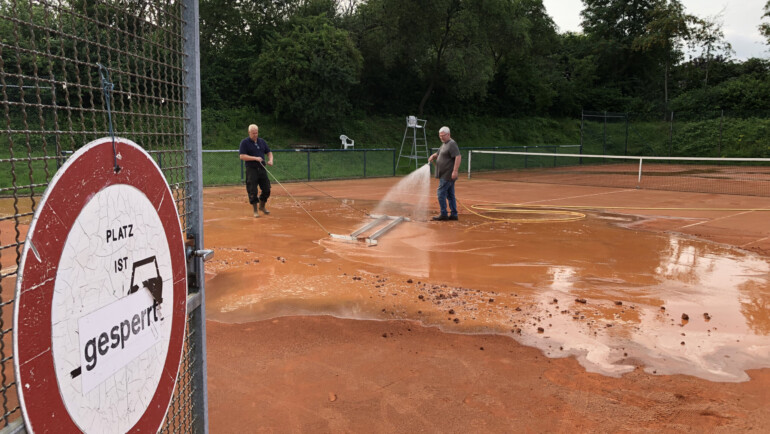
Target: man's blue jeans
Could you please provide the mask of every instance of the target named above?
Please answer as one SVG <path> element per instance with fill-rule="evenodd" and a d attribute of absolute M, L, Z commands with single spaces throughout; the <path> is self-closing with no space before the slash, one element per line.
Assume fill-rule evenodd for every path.
<path fill-rule="evenodd" d="M 440 210 L 442 216 L 447 216 L 447 206 L 446 202 L 448 201 L 452 217 L 458 215 L 456 204 L 455 189 L 455 180 L 450 180 L 440 179 L 440 183 L 437 192 L 438 199 Z"/>

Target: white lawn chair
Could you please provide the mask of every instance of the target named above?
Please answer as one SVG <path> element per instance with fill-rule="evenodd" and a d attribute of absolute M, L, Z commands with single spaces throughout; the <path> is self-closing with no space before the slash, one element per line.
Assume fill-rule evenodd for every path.
<path fill-rule="evenodd" d="M 422 121 L 424 120 L 418 119 L 414 116 L 407 116 L 406 121 L 407 119 L 407 127 L 416 128 L 422 128 L 424 127 L 424 123 L 425 122 L 421 123 L 417 121 Z"/>
<path fill-rule="evenodd" d="M 346 149 L 354 147 L 354 140 L 351 139 L 345 135 L 341 135 L 340 138 L 343 149 Z"/>

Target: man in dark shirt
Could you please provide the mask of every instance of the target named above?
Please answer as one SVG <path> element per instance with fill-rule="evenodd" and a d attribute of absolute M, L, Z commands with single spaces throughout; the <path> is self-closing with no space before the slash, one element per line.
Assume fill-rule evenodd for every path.
<path fill-rule="evenodd" d="M 266 215 L 270 213 L 265 207 L 270 194 L 271 185 L 268 176 L 265 164 L 273 166 L 273 155 L 265 140 L 258 137 L 258 126 L 254 124 L 248 126 L 248 137 L 241 141 L 239 150 L 240 158 L 245 162 L 246 178 L 246 185 L 249 201 L 252 206 L 254 217 L 259 217 L 258 210 L 263 212 Z"/>
<path fill-rule="evenodd" d="M 454 220 L 458 220 L 458 214 L 456 205 L 455 186 L 461 161 L 461 156 L 458 145 L 451 137 L 449 127 L 443 126 L 439 131 L 439 136 L 442 142 L 442 144 L 438 151 L 429 157 L 428 162 L 436 161 L 436 177 L 440 179 L 437 194 L 440 210 L 440 215 L 432 218 L 437 221 Z M 447 201 L 451 214 L 447 215 Z"/>

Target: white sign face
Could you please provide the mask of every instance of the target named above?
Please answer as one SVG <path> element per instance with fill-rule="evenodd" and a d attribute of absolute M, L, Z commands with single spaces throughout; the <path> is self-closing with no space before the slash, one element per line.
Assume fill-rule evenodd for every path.
<path fill-rule="evenodd" d="M 81 211 L 67 237 L 58 267 L 52 303 L 52 351 L 58 385 L 66 409 L 79 428 L 85 432 L 126 432 L 137 422 L 147 408 L 158 386 L 168 349 L 172 325 L 172 266 L 166 233 L 157 212 L 144 193 L 130 185 L 119 184 L 107 187 L 95 194 Z"/>
<path fill-rule="evenodd" d="M 140 290 L 93 313 L 80 318 L 78 323 L 82 385 L 82 393 L 85 395 L 160 341 L 160 323 L 163 319 L 158 317 L 158 305 L 148 290 Z"/>

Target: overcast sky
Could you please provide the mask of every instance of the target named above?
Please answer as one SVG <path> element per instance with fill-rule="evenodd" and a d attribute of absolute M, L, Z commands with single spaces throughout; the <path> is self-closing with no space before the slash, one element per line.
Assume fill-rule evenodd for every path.
<path fill-rule="evenodd" d="M 760 34 L 758 29 L 766 0 L 681 0 L 687 12 L 700 17 L 711 17 L 722 14 L 723 30 L 727 41 L 731 43 L 734 51 L 733 57 L 742 60 L 752 57 L 770 58 L 770 49 L 765 40 Z M 543 0 L 548 13 L 559 28 L 560 32 L 573 31 L 578 32 L 582 30 L 580 26 L 581 19 L 580 14 L 583 4 L 581 0 Z"/>

